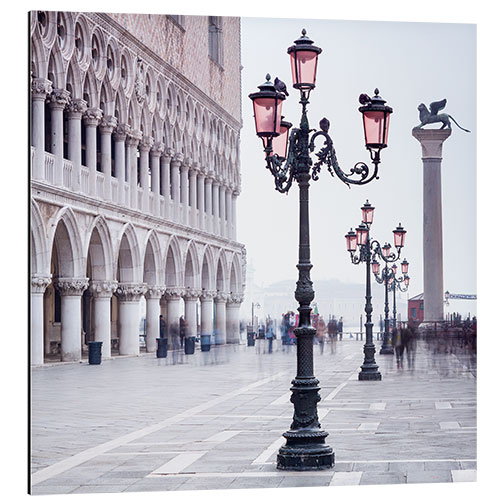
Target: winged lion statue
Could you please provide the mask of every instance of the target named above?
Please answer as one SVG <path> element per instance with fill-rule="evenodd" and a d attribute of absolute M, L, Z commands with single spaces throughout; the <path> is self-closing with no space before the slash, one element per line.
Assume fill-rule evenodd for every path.
<path fill-rule="evenodd" d="M 441 110 L 445 108 L 447 101 L 448 100 L 444 99 L 443 100 L 430 103 L 430 112 L 425 104 L 421 103 L 418 107 L 419 112 L 419 116 L 421 123 L 413 129 L 419 129 L 428 124 L 441 122 L 442 124 L 441 129 L 447 128 L 451 129 L 451 125 L 450 120 L 451 120 L 461 129 L 467 132 L 471 131 L 460 126 L 457 122 L 451 115 L 444 113 L 437 113 Z"/>

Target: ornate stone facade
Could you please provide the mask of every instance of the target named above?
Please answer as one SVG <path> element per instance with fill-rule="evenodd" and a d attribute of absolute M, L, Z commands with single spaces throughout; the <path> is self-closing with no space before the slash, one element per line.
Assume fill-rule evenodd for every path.
<path fill-rule="evenodd" d="M 39 364 L 58 345 L 63 360 L 80 360 L 84 338 L 103 341 L 103 357 L 110 357 L 113 345 L 122 354 L 139 354 L 139 301 L 147 301 L 146 326 L 146 350 L 154 350 L 160 311 L 174 329 L 181 314 L 185 314 L 193 335 L 212 326 L 214 297 L 242 296 L 245 280 L 245 247 L 236 241 L 236 201 L 240 192 L 239 133 L 241 127 L 240 50 L 240 23 L 238 18 L 221 18 L 223 58 L 215 62 L 208 53 L 208 16 L 182 16 L 182 25 L 165 15 L 140 15 L 35 11 L 30 15 L 32 115 L 31 125 L 32 211 L 31 215 L 32 313 L 32 364 Z M 218 302 L 217 344 L 237 337 L 235 307 L 240 302 Z M 224 308 L 231 306 L 228 323 Z M 202 309 L 197 326 L 197 308 Z"/>

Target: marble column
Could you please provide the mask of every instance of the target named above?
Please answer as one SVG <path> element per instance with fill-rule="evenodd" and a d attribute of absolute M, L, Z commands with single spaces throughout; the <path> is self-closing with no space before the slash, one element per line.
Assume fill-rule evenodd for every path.
<path fill-rule="evenodd" d="M 50 276 L 37 275 L 33 275 L 31 281 L 31 305 L 30 309 L 31 315 L 31 334 L 30 338 L 31 346 L 31 365 L 42 365 L 44 362 L 44 300 L 43 302 L 44 293 L 51 280 Z"/>
<path fill-rule="evenodd" d="M 233 241 L 237 241 L 237 214 L 236 210 L 237 206 L 237 199 L 240 193 L 240 189 L 237 185 L 233 191 L 232 196 L 231 202 L 232 200 L 232 234 L 231 234 Z"/>
<path fill-rule="evenodd" d="M 82 329 L 81 298 L 83 293 L 88 286 L 88 278 L 58 278 L 55 283 L 61 297 L 61 361 L 81 361 Z"/>
<path fill-rule="evenodd" d="M 89 171 L 89 195 L 96 196 L 97 161 L 97 145 L 96 128 L 103 115 L 102 111 L 98 108 L 90 108 L 85 111 L 83 118 L 85 126 L 86 142 L 86 165 Z"/>
<path fill-rule="evenodd" d="M 127 137 L 127 156 L 129 191 L 129 207 L 135 209 L 141 209 L 138 206 L 137 194 L 138 190 L 137 163 L 137 149 L 143 133 L 138 130 L 132 130 Z"/>
<path fill-rule="evenodd" d="M 185 225 L 189 224 L 188 223 L 188 215 L 189 211 L 188 200 L 189 193 L 188 192 L 188 174 L 191 163 L 190 159 L 188 158 L 182 162 L 180 170 L 180 182 L 181 204 L 181 214 L 182 214 L 180 222 Z"/>
<path fill-rule="evenodd" d="M 176 336 L 178 341 L 179 333 L 180 303 L 182 295 L 182 290 L 177 288 L 167 288 L 165 293 L 165 297 L 167 304 L 166 320 L 168 337 L 169 339 L 169 346 L 173 346 L 173 337 Z"/>
<path fill-rule="evenodd" d="M 196 336 L 197 332 L 197 324 L 196 309 L 196 305 L 202 291 L 198 290 L 192 289 L 188 287 L 184 292 L 183 296 L 185 303 L 186 337 Z"/>
<path fill-rule="evenodd" d="M 219 189 L 219 205 L 220 227 L 220 236 L 227 236 L 226 227 L 227 229 L 226 216 L 226 196 L 227 186 L 224 180 L 222 182 Z"/>
<path fill-rule="evenodd" d="M 119 316 L 118 320 L 119 334 L 119 355 L 138 355 L 140 351 L 139 340 L 139 331 L 140 317 L 139 302 L 141 298 L 147 291 L 147 285 L 140 283 L 119 283 L 116 291 L 119 301 Z"/>
<path fill-rule="evenodd" d="M 212 199 L 213 203 L 212 207 L 213 217 L 212 219 L 213 223 L 213 233 L 217 235 L 221 235 L 221 228 L 219 216 L 219 210 L 220 202 L 219 198 L 220 190 L 219 192 L 220 184 L 219 177 L 215 177 L 213 184 L 213 195 Z"/>
<path fill-rule="evenodd" d="M 413 129 L 413 136 L 421 143 L 423 168 L 423 253 L 424 283 L 424 322 L 444 321 L 443 259 L 442 228 L 441 172 L 442 150 L 443 143 L 451 134 L 451 129 Z"/>
<path fill-rule="evenodd" d="M 117 120 L 114 116 L 106 115 L 101 120 L 99 127 L 101 138 L 101 165 L 104 178 L 104 199 L 108 201 L 112 200 L 112 194 L 111 179 L 112 175 L 111 140 L 111 135 L 117 124 Z"/>
<path fill-rule="evenodd" d="M 117 200 L 118 204 L 123 206 L 125 203 L 125 170 L 126 166 L 125 149 L 125 141 L 130 131 L 130 127 L 128 124 L 122 123 L 117 125 L 114 132 L 115 150 L 115 173 L 118 185 L 118 198 Z"/>
<path fill-rule="evenodd" d="M 189 224 L 192 228 L 197 226 L 197 217 L 196 213 L 197 205 L 197 176 L 198 172 L 194 164 L 189 171 L 189 199 L 190 211 Z"/>
<path fill-rule="evenodd" d="M 159 321 L 159 317 L 161 313 L 160 308 L 160 300 L 165 291 L 166 287 L 164 286 L 151 286 L 146 293 L 146 348 L 147 352 L 156 352 L 156 339 L 160 337 Z"/>
<path fill-rule="evenodd" d="M 163 153 L 160 159 L 161 181 L 161 192 L 164 199 L 163 211 L 161 214 L 162 217 L 166 219 L 169 217 L 170 213 L 171 196 L 170 187 L 170 164 L 173 157 L 174 153 L 172 148 L 165 148 Z"/>
<path fill-rule="evenodd" d="M 228 294 L 218 291 L 215 298 L 215 344 L 217 345 L 226 344 L 226 303 Z"/>
<path fill-rule="evenodd" d="M 217 292 L 213 291 L 202 290 L 200 295 L 201 307 L 201 334 L 204 335 L 208 334 L 211 335 L 213 334 L 213 300 Z"/>
<path fill-rule="evenodd" d="M 64 109 L 68 103 L 70 98 L 70 92 L 64 89 L 54 89 L 50 95 L 49 100 L 51 111 L 51 152 L 55 156 L 54 171 L 54 184 L 57 186 L 63 186 L 63 164 L 64 142 L 64 136 L 63 113 Z"/>
<path fill-rule="evenodd" d="M 203 230 L 205 227 L 205 185 L 206 171 L 205 169 L 201 169 L 198 174 L 197 183 L 198 181 L 197 190 L 197 206 L 199 214 L 198 215 L 198 227 Z"/>
<path fill-rule="evenodd" d="M 240 333 L 239 324 L 239 313 L 241 304 L 243 300 L 243 296 L 239 294 L 235 294 L 231 293 L 227 301 L 226 306 L 226 325 L 227 331 L 226 333 L 227 343 L 239 344 L 240 340 L 239 331 Z"/>
<path fill-rule="evenodd" d="M 86 101 L 82 99 L 72 99 L 67 107 L 68 115 L 68 156 L 72 163 L 73 170 L 72 175 L 72 180 L 73 182 L 72 189 L 77 192 L 81 192 L 81 153 L 82 149 L 81 144 L 81 122 L 83 113 L 86 111 L 87 107 Z"/>
<path fill-rule="evenodd" d="M 149 196 L 150 191 L 149 180 L 149 153 L 153 144 L 153 138 L 148 136 L 144 136 L 139 146 L 140 152 L 140 157 L 139 161 L 140 169 L 140 185 L 142 188 L 142 204 L 140 208 L 143 212 L 147 213 L 151 213 L 150 207 Z"/>
<path fill-rule="evenodd" d="M 151 189 L 153 193 L 154 200 L 153 207 L 153 214 L 156 216 L 160 216 L 160 157 L 162 153 L 164 148 L 164 144 L 160 142 L 153 143 L 151 150 Z"/>
<path fill-rule="evenodd" d="M 209 171 L 206 178 L 205 187 L 205 197 L 206 215 L 206 219 L 205 228 L 207 232 L 212 232 L 214 227 L 213 218 L 213 206 L 212 197 L 214 176 L 213 171 Z"/>
<path fill-rule="evenodd" d="M 111 357 L 111 299 L 117 288 L 118 283 L 115 281 L 108 281 L 92 280 L 89 287 L 89 290 L 93 298 L 93 318 L 94 341 L 102 342 L 102 357 L 105 359 Z"/>
<path fill-rule="evenodd" d="M 231 240 L 232 234 L 232 227 L 233 223 L 232 218 L 232 192 L 235 187 L 230 183 L 226 189 L 226 198 L 225 202 L 226 206 L 226 237 Z"/>
<path fill-rule="evenodd" d="M 32 107 L 31 124 L 32 144 L 35 149 L 34 159 L 32 167 L 32 178 L 37 180 L 40 179 L 45 179 L 45 133 L 51 133 L 45 130 L 45 102 L 46 98 L 52 91 L 52 85 L 50 81 L 43 78 L 33 78 L 31 86 L 31 93 Z"/>
<path fill-rule="evenodd" d="M 183 161 L 183 153 L 176 153 L 171 161 L 171 177 L 172 189 L 173 211 L 173 220 L 178 223 L 180 222 L 181 193 L 180 188 L 181 183 L 180 180 L 180 167 Z"/>
<path fill-rule="evenodd" d="M 48 356 L 51 352 L 51 338 L 49 333 L 52 327 L 51 318 L 52 313 L 53 309 L 53 301 L 54 287 L 52 286 L 47 288 L 43 296 L 43 321 L 44 353 Z"/>

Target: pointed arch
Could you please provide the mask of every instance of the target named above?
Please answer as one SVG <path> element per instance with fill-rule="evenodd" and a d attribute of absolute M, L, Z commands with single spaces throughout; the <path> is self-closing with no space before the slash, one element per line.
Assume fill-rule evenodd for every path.
<path fill-rule="evenodd" d="M 64 62 L 61 53 L 58 49 L 54 47 L 51 51 L 49 57 L 48 68 L 48 72 L 47 77 L 52 83 L 54 88 L 59 89 L 65 89 L 65 80 L 66 74 L 64 66 Z"/>
<path fill-rule="evenodd" d="M 31 217 L 30 221 L 31 229 L 31 274 L 43 274 L 48 275 L 50 272 L 50 258 L 46 228 L 38 204 L 33 200 L 31 200 Z"/>
<path fill-rule="evenodd" d="M 200 265 L 196 248 L 196 245 L 192 239 L 188 244 L 186 251 L 184 263 L 183 267 L 184 271 L 184 287 L 199 288 Z"/>
<path fill-rule="evenodd" d="M 90 274 L 89 278 L 96 280 L 112 280 L 114 275 L 113 270 L 113 250 L 112 241 L 109 228 L 107 222 L 103 216 L 99 215 L 93 222 L 88 233 L 88 238 L 85 245 L 87 260 L 87 268 Z"/>
<path fill-rule="evenodd" d="M 220 250 L 217 257 L 216 276 L 216 291 L 227 291 L 227 261 L 225 253 L 223 250 Z"/>
<path fill-rule="evenodd" d="M 162 254 L 161 247 L 157 233 L 153 230 L 150 230 L 147 234 L 144 256 L 143 273 L 143 282 L 149 285 L 156 285 L 163 284 L 164 271 L 162 261 Z"/>
<path fill-rule="evenodd" d="M 202 262 L 201 269 L 201 285 L 202 289 L 211 290 L 215 290 L 215 273 L 216 271 L 213 251 L 209 245 L 205 245 L 203 250 L 201 262 Z"/>
<path fill-rule="evenodd" d="M 229 288 L 232 293 L 243 293 L 242 279 L 241 264 L 240 258 L 238 254 L 234 253 L 232 256 L 230 267 L 230 279 Z"/>
<path fill-rule="evenodd" d="M 175 235 L 170 238 L 167 249 L 165 260 L 165 283 L 167 287 L 181 286 L 183 281 L 182 276 L 182 256 L 179 243 L 177 238 Z"/>
<path fill-rule="evenodd" d="M 83 90 L 83 98 L 87 103 L 89 108 L 97 108 L 99 105 L 99 99 L 97 85 L 97 80 L 92 68 L 89 68 L 86 73 L 84 81 Z"/>
<path fill-rule="evenodd" d="M 131 223 L 126 223 L 122 230 L 118 241 L 120 242 L 115 260 L 116 264 L 114 275 L 119 282 L 124 283 L 136 283 L 141 282 L 142 277 L 141 254 L 137 236 L 135 229 Z"/>

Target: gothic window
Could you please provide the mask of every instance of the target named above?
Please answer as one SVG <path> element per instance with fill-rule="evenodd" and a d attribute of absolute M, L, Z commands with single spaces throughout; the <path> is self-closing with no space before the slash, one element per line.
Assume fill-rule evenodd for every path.
<path fill-rule="evenodd" d="M 208 45 L 209 51 L 209 57 L 215 62 L 221 66 L 223 65 L 223 55 L 222 18 L 218 16 L 208 16 L 208 31 L 209 41 Z"/>

